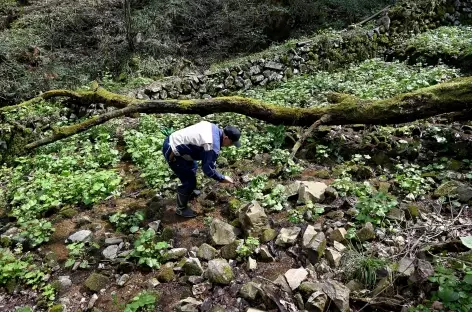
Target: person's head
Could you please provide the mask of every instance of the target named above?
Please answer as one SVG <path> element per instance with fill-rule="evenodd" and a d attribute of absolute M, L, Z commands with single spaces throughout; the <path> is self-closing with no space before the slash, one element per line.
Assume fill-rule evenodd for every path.
<path fill-rule="evenodd" d="M 241 134 L 239 129 L 233 126 L 226 126 L 223 130 L 223 135 L 222 146 L 225 147 L 231 146 L 233 145 L 237 147 L 240 147 L 240 143 L 239 141 Z"/>

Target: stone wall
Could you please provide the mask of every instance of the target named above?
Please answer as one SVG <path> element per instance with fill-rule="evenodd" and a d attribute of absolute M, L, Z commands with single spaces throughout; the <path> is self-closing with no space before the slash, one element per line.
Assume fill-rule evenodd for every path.
<path fill-rule="evenodd" d="M 130 94 L 140 99 L 175 99 L 206 98 L 229 95 L 237 91 L 284 81 L 294 75 L 314 72 L 318 70 L 332 70 L 351 63 L 385 55 L 390 51 L 395 42 L 407 36 L 443 25 L 455 25 L 472 22 L 472 0 L 427 0 L 407 1 L 398 1 L 394 7 L 390 8 L 388 14 L 391 18 L 390 29 L 386 32 L 359 27 L 354 27 L 341 31 L 327 31 L 317 35 L 308 40 L 291 44 L 278 52 L 261 59 L 246 59 L 238 64 L 216 71 L 197 74 L 191 74 L 184 77 L 171 77 L 152 83 L 144 88 Z"/>

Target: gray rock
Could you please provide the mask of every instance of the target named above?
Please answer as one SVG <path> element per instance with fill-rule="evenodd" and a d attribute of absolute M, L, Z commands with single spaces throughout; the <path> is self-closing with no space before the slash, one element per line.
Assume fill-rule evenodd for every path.
<path fill-rule="evenodd" d="M 303 281 L 307 278 L 308 274 L 307 270 L 303 268 L 299 268 L 297 269 L 289 269 L 284 275 L 286 279 L 288 284 L 290 287 L 292 291 L 298 288 Z"/>
<path fill-rule="evenodd" d="M 346 287 L 350 289 L 352 291 L 359 291 L 365 288 L 364 287 L 361 283 L 360 283 L 355 280 L 350 280 L 346 285 Z"/>
<path fill-rule="evenodd" d="M 72 280 L 71 282 L 70 276 L 59 276 L 58 279 L 58 283 L 59 281 L 61 291 L 67 290 L 72 284 Z"/>
<path fill-rule="evenodd" d="M 98 299 L 98 295 L 97 294 L 93 294 L 90 300 L 89 299 L 88 308 L 89 310 L 93 308 L 95 304 L 95 303 Z"/>
<path fill-rule="evenodd" d="M 212 286 L 212 284 L 208 282 L 203 283 L 197 284 L 192 286 L 192 294 L 196 297 L 200 298 L 204 296 L 205 293 L 209 292 Z"/>
<path fill-rule="evenodd" d="M 241 224 L 243 231 L 249 236 L 255 237 L 259 237 L 265 229 L 270 228 L 267 216 L 264 209 L 257 201 L 252 201 L 254 202 L 248 204 L 240 210 L 239 216 L 239 220 Z"/>
<path fill-rule="evenodd" d="M 305 306 L 306 309 L 311 312 L 321 312 L 325 311 L 325 308 L 328 300 L 328 296 L 322 291 L 316 291 L 311 294 L 306 303 Z"/>
<path fill-rule="evenodd" d="M 112 260 L 116 258 L 119 250 L 119 246 L 117 245 L 111 245 L 107 247 L 102 251 L 102 255 L 107 259 Z"/>
<path fill-rule="evenodd" d="M 319 258 L 321 258 L 325 250 L 327 242 L 326 239 L 325 235 L 323 232 L 319 232 L 310 242 L 307 248 L 308 248 L 317 252 L 318 259 Z"/>
<path fill-rule="evenodd" d="M 259 253 L 261 260 L 270 262 L 275 261 L 275 259 L 270 252 L 267 246 L 263 245 L 261 245 L 259 249 Z"/>
<path fill-rule="evenodd" d="M 188 278 L 188 282 L 192 284 L 198 284 L 203 282 L 204 278 L 201 276 L 189 276 Z"/>
<path fill-rule="evenodd" d="M 117 280 L 117 285 L 120 286 L 124 286 L 126 282 L 130 279 L 130 276 L 128 274 L 124 274 L 120 276 Z"/>
<path fill-rule="evenodd" d="M 280 63 L 278 63 L 271 61 L 269 61 L 265 63 L 264 66 L 266 68 L 277 70 L 281 71 L 284 67 L 284 65 Z"/>
<path fill-rule="evenodd" d="M 313 239 L 316 236 L 317 232 L 314 227 L 315 226 L 309 225 L 308 225 L 303 235 L 302 242 L 302 244 L 304 248 L 308 248 L 310 245 L 310 243 Z"/>
<path fill-rule="evenodd" d="M 76 232 L 68 237 L 66 243 L 71 242 L 87 242 L 91 240 L 92 238 L 92 232 L 89 230 L 81 230 L 77 232 Z"/>
<path fill-rule="evenodd" d="M 199 312 L 198 308 L 202 303 L 203 302 L 191 297 L 188 297 L 176 303 L 173 307 L 175 312 Z"/>
<path fill-rule="evenodd" d="M 417 261 L 415 271 L 413 275 L 409 278 L 412 282 L 417 283 L 424 283 L 430 276 L 434 274 L 434 269 L 432 265 L 427 261 L 421 259 L 417 259 Z"/>
<path fill-rule="evenodd" d="M 337 228 L 331 232 L 329 236 L 330 241 L 333 242 L 342 242 L 345 240 L 345 236 L 347 233 L 347 231 L 343 228 Z"/>
<path fill-rule="evenodd" d="M 261 284 L 258 284 L 254 282 L 251 281 L 243 285 L 239 291 L 240 296 L 245 299 L 250 300 L 254 300 L 258 297 L 257 296 L 263 293 L 261 288 Z"/>
<path fill-rule="evenodd" d="M 405 217 L 405 213 L 403 210 L 396 208 L 392 208 L 387 214 L 387 218 L 393 220 L 400 221 L 400 222 L 404 221 Z"/>
<path fill-rule="evenodd" d="M 402 275 L 410 277 L 414 272 L 415 270 L 415 264 L 414 266 L 415 259 L 413 258 L 403 258 L 399 261 L 397 271 Z"/>
<path fill-rule="evenodd" d="M 250 257 L 248 257 L 247 264 L 247 270 L 249 271 L 253 271 L 257 269 L 257 261 L 254 259 Z"/>
<path fill-rule="evenodd" d="M 86 288 L 90 291 L 94 292 L 98 292 L 102 289 L 104 289 L 108 286 L 110 282 L 108 277 L 102 274 L 97 273 L 93 273 L 85 280 L 84 284 Z"/>
<path fill-rule="evenodd" d="M 121 238 L 106 238 L 104 244 L 107 246 L 114 245 L 118 245 L 123 242 L 123 239 Z"/>
<path fill-rule="evenodd" d="M 276 240 L 275 244 L 281 246 L 291 245 L 294 244 L 301 230 L 301 228 L 297 227 L 293 227 L 289 228 L 282 228 Z"/>
<path fill-rule="evenodd" d="M 208 260 L 206 261 L 211 260 L 215 258 L 217 250 L 213 247 L 208 244 L 204 243 L 199 248 L 197 253 L 197 257 L 201 259 Z"/>
<path fill-rule="evenodd" d="M 299 194 L 298 201 L 300 203 L 307 203 L 305 202 L 310 201 L 313 203 L 317 203 L 323 200 L 325 191 L 328 186 L 324 183 L 311 181 L 301 181 L 301 182 L 298 194 Z"/>
<path fill-rule="evenodd" d="M 226 245 L 231 243 L 236 240 L 237 234 L 237 230 L 231 225 L 220 220 L 215 218 L 212 222 L 210 226 L 210 233 L 212 240 L 215 245 Z"/>
<path fill-rule="evenodd" d="M 233 272 L 231 267 L 225 259 L 216 259 L 208 261 L 208 268 L 207 272 L 209 280 L 214 283 L 228 285 L 233 279 Z"/>
<path fill-rule="evenodd" d="M 187 276 L 188 275 L 202 275 L 203 273 L 203 269 L 200 262 L 198 258 L 194 258 L 190 257 L 191 258 L 187 258 L 185 263 L 182 267 Z"/>
<path fill-rule="evenodd" d="M 327 296 L 334 302 L 336 306 L 341 312 L 345 312 L 349 311 L 349 300 L 350 292 L 349 288 L 338 282 L 333 280 L 327 280 L 322 283 L 322 289 Z"/>
<path fill-rule="evenodd" d="M 339 252 L 341 253 L 345 251 L 347 248 L 347 247 L 340 243 L 336 241 L 334 241 L 333 245 L 334 249 L 335 249 Z"/>
<path fill-rule="evenodd" d="M 157 232 L 159 229 L 161 222 L 160 220 L 155 220 L 157 221 L 153 221 L 148 224 L 148 226 L 151 230 L 152 229 Z"/>
<path fill-rule="evenodd" d="M 166 253 L 165 258 L 167 260 L 176 260 L 180 259 L 186 255 L 187 251 L 187 249 L 185 248 L 173 248 Z"/>
<path fill-rule="evenodd" d="M 259 74 L 261 72 L 261 68 L 260 67 L 256 65 L 257 66 L 252 66 L 249 70 L 249 75 L 252 76 Z"/>
<path fill-rule="evenodd" d="M 228 260 L 232 259 L 236 259 L 238 256 L 237 250 L 239 246 L 243 243 L 242 240 L 236 240 L 231 243 L 224 246 L 220 249 L 220 253 L 221 257 Z"/>
<path fill-rule="evenodd" d="M 298 195 L 299 190 L 301 182 L 300 181 L 296 181 L 286 186 L 285 187 L 285 195 L 288 197 L 290 197 Z"/>
<path fill-rule="evenodd" d="M 446 196 L 453 197 L 457 197 L 459 201 L 465 203 L 472 199 L 472 188 L 465 184 L 455 181 L 449 181 L 444 183 L 435 190 L 434 195 L 436 197 Z"/>
<path fill-rule="evenodd" d="M 335 267 L 335 268 L 339 267 L 341 260 L 342 256 L 341 253 L 336 250 L 336 249 L 330 247 L 326 249 L 326 257 L 331 266 Z"/>
<path fill-rule="evenodd" d="M 282 289 L 283 290 L 289 294 L 293 293 L 292 292 L 291 288 L 286 279 L 285 276 L 280 274 L 273 282 L 275 283 L 273 284 L 279 285 Z"/>

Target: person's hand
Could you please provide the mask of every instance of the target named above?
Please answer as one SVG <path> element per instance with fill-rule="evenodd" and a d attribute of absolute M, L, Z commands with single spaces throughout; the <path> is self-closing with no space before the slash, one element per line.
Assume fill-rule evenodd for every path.
<path fill-rule="evenodd" d="M 225 180 L 224 178 L 223 182 L 226 183 L 234 184 L 234 182 L 232 178 L 228 176 L 225 176 Z"/>

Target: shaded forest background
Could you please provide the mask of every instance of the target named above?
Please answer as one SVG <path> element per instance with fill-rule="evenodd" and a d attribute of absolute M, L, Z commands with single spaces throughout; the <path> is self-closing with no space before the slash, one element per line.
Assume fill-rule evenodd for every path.
<path fill-rule="evenodd" d="M 288 39 L 309 35 L 323 27 L 341 28 L 358 21 L 392 2 L 388 0 L 377 1 L 357 0 L 325 0 L 313 1 L 295 0 L 291 1 L 277 0 L 131 0 L 131 36 L 135 45 L 134 51 L 130 50 L 127 41 L 123 0 L 31 0 L 27 1 L 3 0 L 0 4 L 0 78 L 0 101 L 2 105 L 11 104 L 35 95 L 40 91 L 56 88 L 74 88 L 86 84 L 91 80 L 113 79 L 125 82 L 138 82 L 144 78 L 156 79 L 165 76 L 184 74 L 190 70 L 204 69 L 210 64 L 259 51 Z"/>

